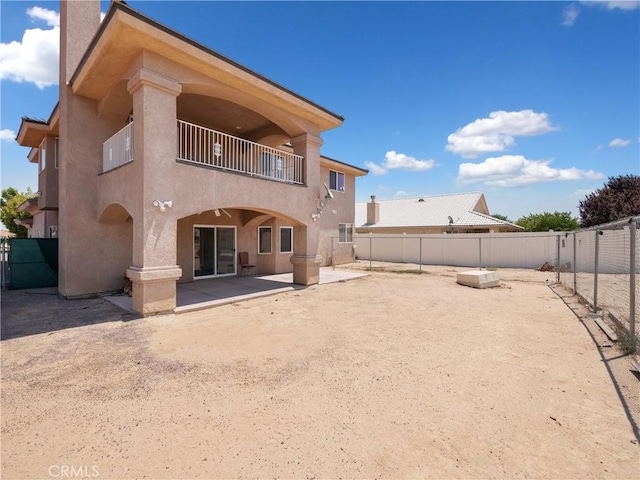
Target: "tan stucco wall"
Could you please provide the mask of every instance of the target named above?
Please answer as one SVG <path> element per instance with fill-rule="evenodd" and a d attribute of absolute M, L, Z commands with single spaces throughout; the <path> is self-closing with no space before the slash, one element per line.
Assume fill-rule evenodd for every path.
<path fill-rule="evenodd" d="M 355 176 L 345 173 L 345 192 L 332 191 L 334 198 L 327 201 L 319 221 L 321 228 L 319 253 L 323 256 L 323 264 L 327 265 L 353 262 L 353 243 L 339 243 L 339 224 L 354 224 L 355 212 Z M 341 171 L 337 168 L 330 168 L 323 166 L 321 170 L 321 181 L 329 185 L 329 170 Z M 322 190 L 326 193 L 323 185 Z"/>
<path fill-rule="evenodd" d="M 57 209 L 59 204 L 59 168 L 55 167 L 56 159 L 56 136 L 48 134 L 43 142 L 46 148 L 45 169 L 39 172 L 38 179 L 38 191 L 40 192 L 38 200 L 38 208 L 42 210 L 45 209 Z"/>
<path fill-rule="evenodd" d="M 63 30 L 60 109 L 60 294 L 71 296 L 119 289 L 125 272 L 134 282 L 134 306 L 145 314 L 172 308 L 171 282 L 193 279 L 193 225 L 235 225 L 238 251 L 247 251 L 259 274 L 294 271 L 294 281 L 305 284 L 318 282 L 317 264 L 331 260 L 331 237 L 338 237 L 338 223 L 354 223 L 355 178 L 346 174 L 346 193 L 336 192 L 317 222 L 311 216 L 326 191 L 322 182 L 329 182 L 328 170 L 320 167 L 321 130 L 338 126 L 341 120 L 242 71 L 216 60 L 209 66 L 203 65 L 206 55 L 198 50 L 192 59 L 165 51 L 136 50 L 121 50 L 120 39 L 108 29 L 102 38 L 115 41 L 111 54 L 98 43 L 70 87 L 65 84 L 74 69 L 67 64 L 79 61 L 76 52 L 67 48 L 69 42 L 88 42 L 86 27 L 65 35 L 65 25 L 77 22 L 76 14 L 93 15 L 94 7 L 68 15 L 70 3 L 61 10 Z M 291 151 L 304 157 L 305 186 L 293 185 L 197 166 L 176 161 L 178 108 L 181 94 L 209 96 L 255 111 L 273 123 L 246 136 L 254 141 L 282 139 L 291 143 Z M 134 161 L 108 172 L 102 173 L 102 144 L 127 123 L 132 112 Z M 272 255 L 258 255 L 258 226 L 272 226 L 273 246 Z M 279 254 L 279 226 L 294 226 L 294 253 Z M 145 25 L 143 31 L 121 30 L 134 45 L 138 35 L 148 39 L 152 29 Z M 333 259 L 351 257 L 352 248 L 342 245 L 333 252 Z M 198 116 L 197 102 L 191 101 L 184 113 L 192 118 Z M 126 22 L 138 22 L 118 12 L 124 23 L 114 22 L 109 28 L 121 29 Z M 215 216 L 213 210 L 224 208 L 233 218 Z M 155 200 L 173 203 L 163 211 L 153 204 Z M 182 45 L 171 36 L 176 49 Z M 154 305 L 148 311 L 145 298 Z"/>

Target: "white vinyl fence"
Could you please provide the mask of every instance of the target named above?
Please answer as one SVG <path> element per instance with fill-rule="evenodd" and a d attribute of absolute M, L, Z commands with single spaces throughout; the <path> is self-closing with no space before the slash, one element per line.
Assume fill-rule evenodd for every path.
<path fill-rule="evenodd" d="M 530 233 L 504 234 L 434 234 L 428 235 L 406 234 L 357 234 L 355 238 L 357 259 L 404 263 L 481 267 L 534 269 L 542 267 L 546 263 L 558 267 L 559 249 L 559 233 Z"/>

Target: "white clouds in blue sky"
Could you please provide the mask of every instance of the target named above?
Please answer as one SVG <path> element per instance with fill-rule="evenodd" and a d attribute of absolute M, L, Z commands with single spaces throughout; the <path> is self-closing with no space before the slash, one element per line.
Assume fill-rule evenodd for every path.
<path fill-rule="evenodd" d="M 385 161 L 380 165 L 374 163 L 369 161 L 365 162 L 365 166 L 369 169 L 372 174 L 377 175 L 383 175 L 389 170 L 397 169 L 416 172 L 421 171 L 428 171 L 436 165 L 434 159 L 420 160 L 410 156 L 392 151 L 388 151 L 385 155 Z"/>
<path fill-rule="evenodd" d="M 322 154 L 369 169 L 370 174 L 357 180 L 358 201 L 377 193 L 392 196 L 452 193 L 471 186 L 485 187 L 490 210 L 516 218 L 535 209 L 575 211 L 576 199 L 571 193 L 589 191 L 606 176 L 640 172 L 637 155 L 638 127 L 638 1 L 510 2 L 154 2 L 130 0 L 131 7 L 347 118 L 342 127 L 323 134 Z M 0 76 L 3 90 L 0 138 L 3 162 L 2 188 L 17 186 L 20 190 L 37 185 L 37 167 L 26 160 L 27 151 L 13 140 L 23 114 L 46 119 L 57 101 L 58 89 L 44 87 L 58 84 L 59 20 L 56 3 L 3 2 L 0 53 Z M 293 44 L 288 36 L 272 34 L 303 24 Z M 219 18 L 243 18 L 243 29 Z"/>
<path fill-rule="evenodd" d="M 563 11 L 563 16 L 564 20 L 562 24 L 568 27 L 573 26 L 580 12 L 580 10 L 576 4 L 572 3 L 566 7 Z"/>
<path fill-rule="evenodd" d="M 623 10 L 632 10 L 640 8 L 640 0 L 582 0 L 581 3 L 590 6 L 600 6 L 610 10 L 618 9 Z"/>
<path fill-rule="evenodd" d="M 58 64 L 59 52 L 60 20 L 57 12 L 36 6 L 28 9 L 26 13 L 33 23 L 45 23 L 50 29 L 36 28 L 26 29 L 20 42 L 14 41 L 7 43 L 0 43 L 0 78 L 18 82 L 28 82 L 33 83 L 40 89 L 58 83 Z"/>
<path fill-rule="evenodd" d="M 15 132 L 9 129 L 4 129 L 0 130 L 0 141 L 14 142 L 15 138 Z"/>
<path fill-rule="evenodd" d="M 557 129 L 552 126 L 546 113 L 537 113 L 532 110 L 526 110 L 509 112 L 503 111 L 495 111 L 490 113 L 488 118 L 480 118 L 457 130 L 448 136 L 448 144 L 445 149 L 464 158 L 476 158 L 483 154 L 502 151 L 516 145 L 515 136 L 533 136 L 547 133 Z"/>
<path fill-rule="evenodd" d="M 618 1 L 604 0 L 582 0 L 580 3 L 587 6 L 604 8 L 608 10 L 615 10 L 617 9 L 627 11 L 634 10 L 640 8 L 640 0 L 622 0 Z M 562 25 L 568 27 L 572 27 L 575 23 L 580 13 L 580 9 L 577 3 L 574 2 L 564 8 L 563 13 L 563 20 Z"/>
<path fill-rule="evenodd" d="M 619 148 L 627 146 L 632 142 L 628 139 L 615 138 L 615 139 L 610 142 L 609 145 L 610 147 Z"/>
<path fill-rule="evenodd" d="M 521 155 L 506 155 L 499 157 L 491 157 L 480 163 L 461 163 L 459 168 L 458 182 L 462 184 L 479 183 L 487 186 L 508 187 L 517 187 L 547 182 L 562 181 L 595 180 L 604 179 L 604 174 L 592 170 L 586 171 L 576 168 L 554 168 L 550 167 L 551 160 L 540 161 L 527 159 Z"/>

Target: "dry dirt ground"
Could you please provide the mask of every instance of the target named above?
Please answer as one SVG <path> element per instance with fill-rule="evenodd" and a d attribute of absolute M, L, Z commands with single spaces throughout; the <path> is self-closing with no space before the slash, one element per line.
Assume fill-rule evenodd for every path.
<path fill-rule="evenodd" d="M 447 269 L 422 275 L 374 272 L 370 276 L 342 283 L 322 285 L 192 313 L 132 320 L 102 300 L 92 300 L 81 307 L 100 318 L 81 327 L 71 320 L 65 329 L 29 327 L 28 334 L 10 334 L 1 344 L 2 387 L 1 454 L 3 479 L 49 478 L 162 479 L 222 478 L 580 478 L 640 479 L 640 452 L 637 423 L 640 413 L 638 399 L 640 381 L 628 370 L 629 360 L 613 347 L 598 347 L 606 341 L 596 329 L 579 318 L 581 306 L 560 291 L 556 294 L 545 279 L 538 283 L 503 279 L 502 287 L 480 290 L 459 286 Z M 17 302 L 10 301 L 18 292 L 3 293 L 3 324 Z M 40 301 L 61 302 L 59 321 L 66 322 L 68 304 L 51 296 L 41 296 Z"/>

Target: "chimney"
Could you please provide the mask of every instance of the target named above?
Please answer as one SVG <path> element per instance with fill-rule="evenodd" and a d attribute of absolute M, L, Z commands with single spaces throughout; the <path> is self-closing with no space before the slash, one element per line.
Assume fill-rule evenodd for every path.
<path fill-rule="evenodd" d="M 61 0 L 60 5 L 60 87 L 67 85 L 78 66 L 83 56 L 100 25 L 100 0 Z"/>
<path fill-rule="evenodd" d="M 367 224 L 373 225 L 379 222 L 380 212 L 380 204 L 375 202 L 375 195 L 371 195 L 371 202 L 367 204 Z"/>

